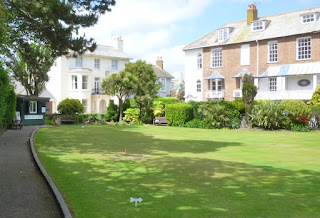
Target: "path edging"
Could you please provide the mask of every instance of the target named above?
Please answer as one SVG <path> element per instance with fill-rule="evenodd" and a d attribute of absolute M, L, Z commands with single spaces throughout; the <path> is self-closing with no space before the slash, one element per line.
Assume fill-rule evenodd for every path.
<path fill-rule="evenodd" d="M 72 218 L 70 211 L 61 194 L 57 188 L 49 175 L 46 171 L 38 157 L 38 155 L 35 149 L 34 144 L 34 137 L 37 132 L 38 132 L 39 128 L 37 128 L 37 129 L 33 131 L 31 136 L 30 139 L 30 145 L 33 157 L 41 172 L 47 181 L 53 192 L 59 204 L 64 215 L 64 217 L 68 218 Z"/>

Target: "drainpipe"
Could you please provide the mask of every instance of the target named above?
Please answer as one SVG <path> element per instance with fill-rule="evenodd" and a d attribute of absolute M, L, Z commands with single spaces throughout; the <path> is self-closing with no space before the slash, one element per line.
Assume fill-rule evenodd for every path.
<path fill-rule="evenodd" d="M 259 76 L 259 55 L 260 57 L 259 52 L 259 48 L 260 50 L 259 46 L 259 42 L 260 41 L 256 40 L 257 46 L 257 76 Z M 257 88 L 259 88 L 259 83 L 257 78 L 256 83 Z"/>

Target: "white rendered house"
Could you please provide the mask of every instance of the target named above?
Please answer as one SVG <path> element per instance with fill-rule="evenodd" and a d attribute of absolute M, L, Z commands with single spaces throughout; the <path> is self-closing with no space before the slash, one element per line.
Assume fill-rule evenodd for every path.
<path fill-rule="evenodd" d="M 58 57 L 48 74 L 50 79 L 45 88 L 52 94 L 53 98 L 50 99 L 50 112 L 53 113 L 57 112 L 57 105 L 63 100 L 67 98 L 78 99 L 83 103 L 85 108 L 84 113 L 105 113 L 108 105 L 110 101 L 118 102 L 117 98 L 105 94 L 100 87 L 103 79 L 113 73 L 117 73 L 125 68 L 125 64 L 128 63 L 131 58 L 123 51 L 123 42 L 121 38 L 118 38 L 114 40 L 113 46 L 106 46 L 98 45 L 94 52 L 89 51 L 82 55 L 77 57 L 73 57 L 72 54 L 66 56 Z"/>

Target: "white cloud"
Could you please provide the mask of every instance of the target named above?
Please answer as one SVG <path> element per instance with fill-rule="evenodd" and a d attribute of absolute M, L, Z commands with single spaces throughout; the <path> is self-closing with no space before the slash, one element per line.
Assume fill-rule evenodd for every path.
<path fill-rule="evenodd" d="M 172 40 L 176 34 L 183 29 L 187 28 L 182 23 L 187 20 L 200 16 L 203 11 L 213 0 L 177 0 L 173 1 L 169 0 L 118 0 L 116 6 L 112 8 L 112 12 L 109 12 L 101 16 L 97 25 L 91 28 L 84 30 L 87 37 L 93 37 L 100 44 L 109 44 L 112 35 L 118 36 L 122 36 L 124 43 L 124 51 L 135 59 L 145 59 L 154 64 L 157 56 L 163 56 L 165 68 L 169 73 L 179 72 L 184 71 L 184 55 L 182 49 L 184 45 L 175 45 Z"/>

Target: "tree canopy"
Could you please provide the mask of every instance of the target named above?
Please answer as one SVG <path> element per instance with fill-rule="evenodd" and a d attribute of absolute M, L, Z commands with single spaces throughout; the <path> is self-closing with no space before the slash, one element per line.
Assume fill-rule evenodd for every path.
<path fill-rule="evenodd" d="M 46 46 L 38 44 L 32 43 L 33 44 L 28 44 L 23 48 L 19 48 L 17 55 L 12 55 L 9 53 L 6 54 L 11 56 L 6 63 L 8 67 L 12 72 L 14 78 L 22 84 L 25 88 L 28 94 L 38 96 L 44 90 L 46 82 L 48 82 L 49 78 L 47 73 L 50 69 L 54 61 L 51 55 L 51 50 Z"/>
<path fill-rule="evenodd" d="M 49 46 L 52 52 L 52 57 L 55 57 L 67 54 L 71 50 L 81 54 L 88 50 L 94 51 L 96 45 L 92 38 L 86 40 L 85 36 L 79 36 L 78 32 L 81 27 L 90 27 L 97 23 L 99 15 L 111 10 L 111 6 L 115 6 L 115 0 L 28 0 L 1 0 L 0 5 L 0 46 L 9 48 L 14 51 L 16 47 L 23 47 L 31 41 L 40 42 Z"/>
<path fill-rule="evenodd" d="M 125 70 L 122 71 L 116 74 L 113 74 L 103 80 L 102 87 L 105 91 L 106 94 L 110 95 L 117 96 L 119 100 L 119 107 L 120 115 L 119 120 L 122 121 L 123 103 L 129 96 L 136 93 L 138 81 L 137 78 L 130 73 Z"/>
<path fill-rule="evenodd" d="M 145 62 L 146 61 L 139 60 L 134 63 L 126 63 L 125 70 L 133 75 L 137 78 L 139 82 L 137 86 L 135 94 L 135 98 L 140 110 L 140 117 L 143 122 L 152 122 L 152 101 L 156 96 L 162 84 L 156 84 L 157 78 L 152 65 Z"/>

